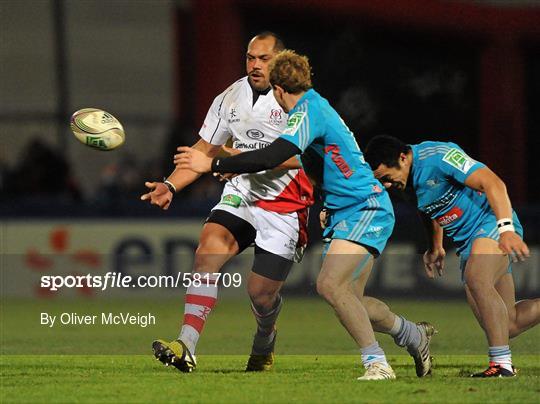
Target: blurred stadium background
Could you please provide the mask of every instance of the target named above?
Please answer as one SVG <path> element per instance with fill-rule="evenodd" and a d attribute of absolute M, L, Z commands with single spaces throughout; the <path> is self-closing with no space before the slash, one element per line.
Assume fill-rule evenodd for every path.
<path fill-rule="evenodd" d="M 391 134 L 412 143 L 427 139 L 454 141 L 502 176 L 524 226 L 533 257 L 515 270 L 519 298 L 537 294 L 540 287 L 540 189 L 536 172 L 540 151 L 540 3 L 534 0 L 378 0 L 293 1 L 201 0 L 1 0 L 0 9 L 2 75 L 0 119 L 1 138 L 0 171 L 3 266 L 2 297 L 52 297 L 37 285 L 39 275 L 117 271 L 129 274 L 163 274 L 190 270 L 191 258 L 203 220 L 220 195 L 221 184 L 207 176 L 178 195 L 166 213 L 139 201 L 145 180 L 159 180 L 171 171 L 175 146 L 192 144 L 213 97 L 244 73 L 244 54 L 247 41 L 260 30 L 271 30 L 281 35 L 287 46 L 308 55 L 312 61 L 315 87 L 335 106 L 356 135 L 361 148 L 376 134 Z M 429 284 L 424 277 L 418 253 L 423 251 L 423 234 L 413 209 L 397 200 L 397 230 L 374 275 L 370 289 L 376 294 L 419 299 L 426 297 L 459 297 L 463 295 L 456 258 L 449 254 L 446 277 Z M 124 124 L 127 143 L 115 152 L 103 153 L 81 146 L 69 132 L 70 113 L 83 107 L 97 107 L 113 113 Z M 312 245 L 303 265 L 290 276 L 287 293 L 313 293 L 313 283 L 319 268 L 320 235 L 315 207 L 312 212 Z M 231 265 L 228 270 L 249 270 L 250 256 Z M 91 299 L 92 291 L 61 291 L 58 295 L 82 295 Z M 141 296 L 145 292 L 129 289 L 121 295 Z M 158 291 L 176 296 L 178 291 Z"/>

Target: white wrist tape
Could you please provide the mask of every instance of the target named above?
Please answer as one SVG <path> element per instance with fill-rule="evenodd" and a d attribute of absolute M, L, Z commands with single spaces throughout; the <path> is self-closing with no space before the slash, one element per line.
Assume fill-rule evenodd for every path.
<path fill-rule="evenodd" d="M 513 222 L 512 218 L 504 218 L 497 220 L 497 226 L 500 227 L 506 224 L 513 224 Z"/>
<path fill-rule="evenodd" d="M 512 224 L 508 224 L 500 227 L 498 227 L 498 231 L 500 235 L 501 234 L 505 232 L 510 231 L 515 232 L 515 229 L 513 225 Z"/>
<path fill-rule="evenodd" d="M 497 221 L 497 226 L 499 234 L 501 234 L 508 231 L 512 231 L 515 232 L 515 228 L 514 228 L 512 219 L 510 218 L 504 218 Z"/>

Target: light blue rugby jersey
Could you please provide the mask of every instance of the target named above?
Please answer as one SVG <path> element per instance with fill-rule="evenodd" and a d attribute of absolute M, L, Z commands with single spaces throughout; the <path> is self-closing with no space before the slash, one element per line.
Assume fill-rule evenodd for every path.
<path fill-rule="evenodd" d="M 485 194 L 468 187 L 464 183 L 468 176 L 486 165 L 472 159 L 456 143 L 427 141 L 416 145 L 411 145 L 413 155 L 412 172 L 413 187 L 416 193 L 418 209 L 437 221 L 444 228 L 445 232 L 457 242 L 462 242 L 468 240 L 486 217 L 492 213 Z"/>
<path fill-rule="evenodd" d="M 304 165 L 304 169 L 316 178 L 323 190 L 325 206 L 330 209 L 338 210 L 364 201 L 374 194 L 379 194 L 386 192 L 379 181 L 375 179 L 370 166 L 366 163 L 353 134 L 336 111 L 330 106 L 329 102 L 314 90 L 310 89 L 302 97 L 290 112 L 287 126 L 281 137 L 294 144 L 306 154 L 310 154 L 319 163 Z"/>

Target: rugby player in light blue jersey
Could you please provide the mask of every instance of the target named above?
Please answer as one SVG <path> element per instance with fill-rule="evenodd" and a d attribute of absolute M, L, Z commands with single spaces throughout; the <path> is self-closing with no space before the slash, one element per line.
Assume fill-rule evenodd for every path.
<path fill-rule="evenodd" d="M 523 239 L 523 229 L 516 214 L 513 210 L 503 181 L 485 165 L 471 158 L 455 143 L 426 141 L 416 145 L 407 145 L 398 139 L 388 136 L 379 136 L 372 139 L 366 148 L 366 159 L 374 170 L 375 176 L 388 188 L 403 190 L 408 186 L 414 189 L 417 199 L 417 206 L 423 217 L 431 239 L 429 248 L 424 255 L 424 264 L 428 276 L 433 279 L 435 270 L 442 275 L 445 252 L 442 241 L 444 231 L 455 243 L 461 259 L 461 269 L 468 301 L 474 314 L 485 332 L 489 346 L 489 367 L 484 371 L 470 375 L 474 377 L 510 377 L 516 374 L 512 364 L 509 338 L 516 336 L 540 322 L 540 298 L 515 302 L 515 291 L 511 270 L 511 261 L 523 260 L 529 256 L 529 250 Z"/>
<path fill-rule="evenodd" d="M 325 207 L 330 211 L 324 236 L 329 240 L 323 265 L 317 281 L 317 290 L 333 307 L 341 322 L 360 348 L 366 372 L 359 380 L 395 379 L 395 375 L 374 335 L 374 329 L 392 335 L 398 345 L 406 347 L 415 360 L 417 374 L 420 378 L 431 372 L 429 343 L 434 331 L 433 326 L 424 322 L 415 324 L 391 312 L 383 302 L 363 295 L 365 286 L 372 268 L 373 258 L 381 254 L 394 227 L 394 215 L 390 200 L 381 183 L 375 179 L 369 166 L 365 161 L 353 135 L 338 114 L 327 101 L 311 88 L 311 70 L 307 58 L 285 50 L 273 59 L 270 66 L 270 80 L 276 100 L 289 115 L 288 125 L 281 137 L 264 149 L 240 154 L 229 158 L 210 158 L 192 148 L 182 147 L 178 149 L 181 153 L 175 156 L 176 167 L 189 169 L 197 172 L 244 173 L 257 172 L 274 167 L 296 155 L 308 158 L 312 162 L 304 167 L 309 174 L 317 177 L 323 192 Z"/>

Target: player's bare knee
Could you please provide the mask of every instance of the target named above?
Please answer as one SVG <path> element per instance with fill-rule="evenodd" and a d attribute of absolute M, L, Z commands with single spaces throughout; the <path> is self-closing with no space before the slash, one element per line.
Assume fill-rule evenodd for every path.
<path fill-rule="evenodd" d="M 271 309 L 276 301 L 278 294 L 278 290 L 269 289 L 264 287 L 264 285 L 255 283 L 250 283 L 252 284 L 248 284 L 248 294 L 255 308 L 260 309 Z"/>
<path fill-rule="evenodd" d="M 326 296 L 329 292 L 329 288 L 327 284 L 325 282 L 318 280 L 316 286 L 317 293 L 322 297 L 326 299 Z"/>
<path fill-rule="evenodd" d="M 266 312 L 270 310 L 275 306 L 276 300 L 278 298 L 278 294 L 264 293 L 260 293 L 262 294 L 252 295 L 250 293 L 250 298 L 255 308 L 258 312 Z"/>
<path fill-rule="evenodd" d="M 328 279 L 324 278 L 325 279 L 317 279 L 317 293 L 332 305 L 336 300 L 339 294 L 339 285 L 332 281 Z"/>

